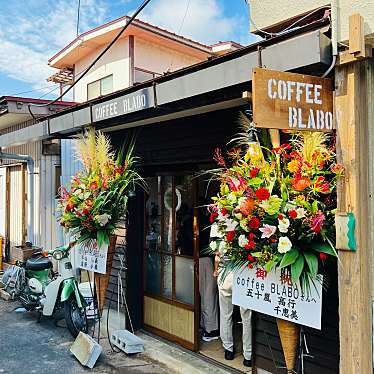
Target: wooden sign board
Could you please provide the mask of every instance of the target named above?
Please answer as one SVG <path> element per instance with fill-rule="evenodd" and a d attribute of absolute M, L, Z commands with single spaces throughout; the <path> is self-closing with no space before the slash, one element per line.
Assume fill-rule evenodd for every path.
<path fill-rule="evenodd" d="M 331 79 L 321 78 L 313 76 L 269 70 L 256 67 L 253 71 L 252 87 L 253 117 L 257 127 L 298 130 L 331 132 L 334 128 L 333 113 L 333 87 Z"/>

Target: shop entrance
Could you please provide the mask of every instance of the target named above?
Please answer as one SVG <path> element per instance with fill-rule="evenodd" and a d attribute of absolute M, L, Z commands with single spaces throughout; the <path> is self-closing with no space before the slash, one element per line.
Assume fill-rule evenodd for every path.
<path fill-rule="evenodd" d="M 145 269 L 144 294 L 144 324 L 145 328 L 180 344 L 189 349 L 198 350 L 198 288 L 197 283 L 198 249 L 196 194 L 197 190 L 196 180 L 190 175 L 160 175 L 147 179 L 149 190 L 145 205 L 145 223 L 144 264 Z"/>

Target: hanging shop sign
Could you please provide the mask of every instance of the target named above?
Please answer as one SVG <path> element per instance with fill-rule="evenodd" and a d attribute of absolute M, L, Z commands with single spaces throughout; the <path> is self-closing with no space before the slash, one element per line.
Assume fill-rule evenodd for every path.
<path fill-rule="evenodd" d="M 99 248 L 96 240 L 91 240 L 76 246 L 76 262 L 79 268 L 97 273 L 106 274 L 106 269 L 108 248 L 108 244 L 104 244 Z"/>
<path fill-rule="evenodd" d="M 309 294 L 305 295 L 301 290 L 300 283 L 292 284 L 289 276 L 281 276 L 280 269 L 275 269 L 268 273 L 263 269 L 259 268 L 255 269 L 243 268 L 245 269 L 235 272 L 233 279 L 233 289 L 232 300 L 233 304 L 248 309 L 306 326 L 321 329 L 322 289 L 322 283 L 314 282 L 315 286 L 311 285 Z"/>
<path fill-rule="evenodd" d="M 253 71 L 252 87 L 253 115 L 255 126 L 269 128 L 328 132 L 334 130 L 333 111 L 333 89 L 332 80 L 313 76 L 269 70 L 256 67 Z"/>
<path fill-rule="evenodd" d="M 106 101 L 99 104 L 93 105 L 92 110 L 92 116 L 94 122 L 100 121 L 135 112 L 155 106 L 154 105 L 154 101 L 153 92 L 149 89 L 144 89 L 133 93 L 122 96 L 115 99 Z"/>

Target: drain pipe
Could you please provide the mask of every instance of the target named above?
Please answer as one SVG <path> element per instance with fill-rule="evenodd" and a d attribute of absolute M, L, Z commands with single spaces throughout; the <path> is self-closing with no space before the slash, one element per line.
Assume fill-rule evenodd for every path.
<path fill-rule="evenodd" d="M 338 0 L 332 0 L 331 3 L 331 35 L 332 51 L 332 55 L 333 57 L 332 62 L 330 66 L 327 70 L 322 76 L 323 78 L 327 76 L 332 70 L 335 66 L 337 60 L 338 52 Z"/>
<path fill-rule="evenodd" d="M 23 155 L 8 153 L 4 153 L 0 151 L 0 159 L 19 161 L 27 163 L 28 181 L 28 189 L 27 193 L 28 205 L 28 214 L 27 220 L 28 224 L 27 229 L 27 241 L 33 244 L 33 231 L 34 209 L 34 182 L 33 178 L 34 172 L 34 161 L 32 157 L 27 155 Z"/>

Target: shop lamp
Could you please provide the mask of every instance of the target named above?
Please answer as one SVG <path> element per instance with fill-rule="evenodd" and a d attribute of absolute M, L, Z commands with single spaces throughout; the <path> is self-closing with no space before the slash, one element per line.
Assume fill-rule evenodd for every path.
<path fill-rule="evenodd" d="M 247 151 L 250 157 L 253 161 L 262 161 L 264 157 L 262 151 L 261 146 L 259 142 L 257 134 L 258 130 L 257 130 L 254 122 L 251 122 L 250 126 L 247 133 L 248 135 L 248 139 L 247 144 L 248 148 Z"/>

